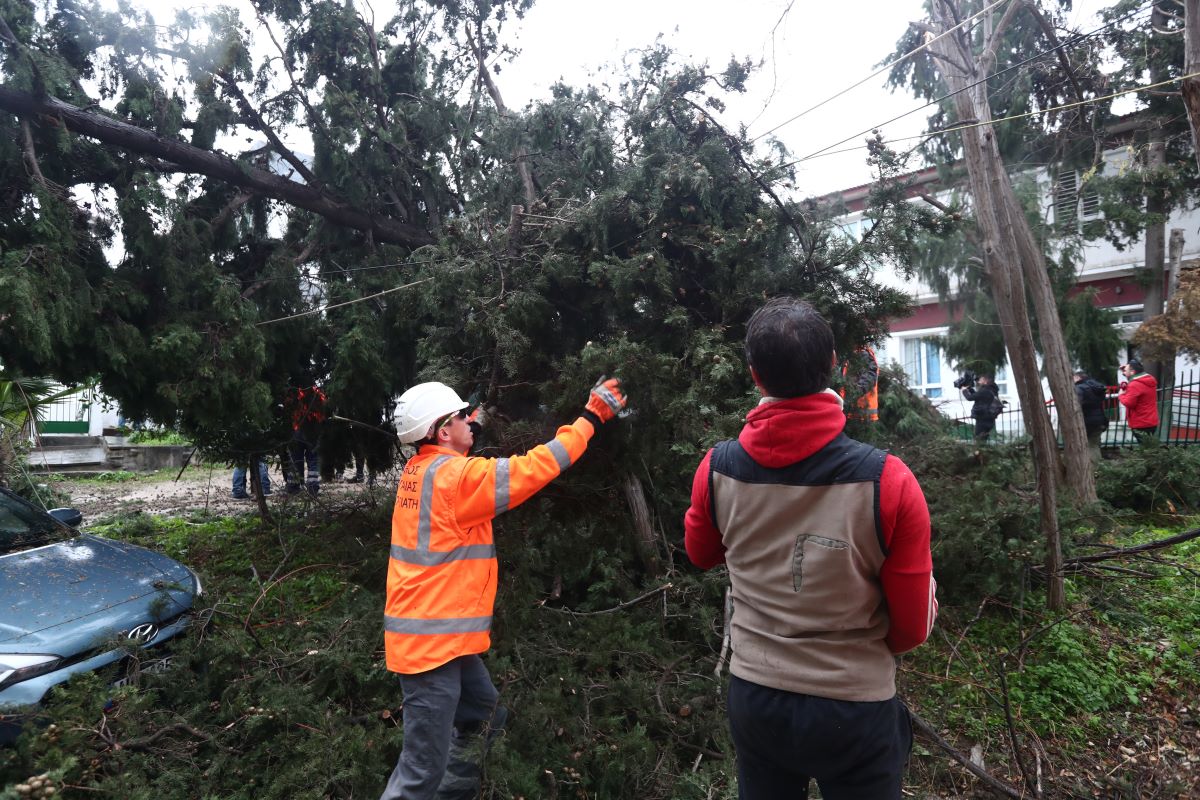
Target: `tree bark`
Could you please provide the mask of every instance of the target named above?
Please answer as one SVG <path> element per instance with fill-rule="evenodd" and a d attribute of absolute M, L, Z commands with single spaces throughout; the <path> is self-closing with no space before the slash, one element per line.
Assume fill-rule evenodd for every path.
<path fill-rule="evenodd" d="M 1200 72 L 1200 0 L 1184 0 L 1185 12 L 1185 44 L 1184 75 L 1191 75 Z M 1192 77 L 1181 81 L 1181 89 L 1192 135 L 1194 153 L 1200 168 L 1200 77 Z"/>
<path fill-rule="evenodd" d="M 0 86 L 0 109 L 39 124 L 57 125 L 125 151 L 155 157 L 180 166 L 184 171 L 204 175 L 317 214 L 341 226 L 370 233 L 376 241 L 415 247 L 433 244 L 437 240 L 425 229 L 385 217 L 377 217 L 364 210 L 330 198 L 315 187 L 299 183 L 210 151 L 176 140 L 163 138 L 152 132 L 96 112 L 84 110 L 52 97 L 39 97 Z"/>
<path fill-rule="evenodd" d="M 1156 127 L 1152 132 L 1148 150 L 1146 167 L 1151 176 L 1147 182 L 1146 209 L 1147 214 L 1164 215 L 1163 221 L 1148 224 L 1145 234 L 1144 255 L 1144 275 L 1146 286 L 1143 308 L 1143 321 L 1162 314 L 1164 309 L 1166 203 L 1161 189 L 1155 187 L 1156 180 L 1153 176 L 1164 168 L 1166 160 L 1165 147 L 1160 130 Z M 1160 361 L 1147 359 L 1143 364 L 1147 372 L 1155 377 L 1161 387 L 1164 380 Z"/>
<path fill-rule="evenodd" d="M 633 518 L 633 528 L 635 549 L 648 575 L 657 576 L 661 573 L 661 562 L 657 547 L 657 540 L 654 534 L 651 514 L 640 479 L 635 475 L 627 473 L 622 483 L 622 489 Z"/>
<path fill-rule="evenodd" d="M 1029 317 L 1018 230 L 1027 224 L 1014 198 L 990 124 L 992 116 L 985 83 L 971 87 L 980 68 L 968 39 L 960 33 L 937 40 L 932 46 L 948 88 L 954 93 L 955 112 L 959 120 L 975 120 L 982 125 L 962 129 L 963 150 L 976 217 L 981 230 L 985 271 L 992 289 L 1027 431 L 1031 435 L 1039 495 L 1041 530 L 1046 543 L 1047 603 L 1055 611 L 1065 606 L 1060 535 L 1057 519 L 1058 446 L 1044 401 Z M 943 32 L 955 26 L 955 10 L 949 0 L 934 2 L 933 18 Z M 1046 325 L 1059 325 L 1056 314 Z M 1077 403 L 1072 387 L 1070 395 L 1072 407 Z M 996 33 L 1002 35 L 1002 25 Z"/>
<path fill-rule="evenodd" d="M 1171 229 L 1169 244 L 1168 281 L 1164 303 L 1164 313 L 1173 313 L 1177 304 L 1174 300 L 1179 288 L 1179 274 L 1182 264 L 1182 255 L 1185 241 L 1183 229 Z M 1161 367 L 1162 379 L 1158 382 L 1163 391 L 1165 401 L 1160 413 L 1162 438 L 1166 441 L 1169 437 L 1173 422 L 1173 404 L 1172 400 L 1175 386 L 1176 360 L 1173 356 L 1163 359 Z"/>

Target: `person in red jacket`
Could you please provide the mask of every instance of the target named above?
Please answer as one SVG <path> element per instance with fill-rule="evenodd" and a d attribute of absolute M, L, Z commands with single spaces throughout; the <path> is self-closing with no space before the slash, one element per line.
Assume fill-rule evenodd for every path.
<path fill-rule="evenodd" d="M 1136 359 L 1132 359 L 1126 364 L 1121 366 L 1121 371 L 1128 381 L 1121 384 L 1119 402 L 1126 407 L 1127 423 L 1139 441 L 1143 445 L 1153 438 L 1159 424 L 1159 417 L 1157 403 L 1157 383 L 1154 377 L 1144 372 L 1142 363 Z"/>
<path fill-rule="evenodd" d="M 830 326 L 807 302 L 781 297 L 760 308 L 748 322 L 745 346 L 751 375 L 762 396 L 736 440 L 720 442 L 705 455 L 696 472 L 685 522 L 685 545 L 690 560 L 702 570 L 726 563 L 732 595 L 730 683 L 727 708 L 736 755 L 740 799 L 804 797 L 812 777 L 826 798 L 901 798 L 902 775 L 913 742 L 908 711 L 896 696 L 894 655 L 913 649 L 928 637 L 937 613 L 930 547 L 930 518 L 923 492 L 902 460 L 846 436 L 842 401 L 828 386 L 836 359 Z"/>

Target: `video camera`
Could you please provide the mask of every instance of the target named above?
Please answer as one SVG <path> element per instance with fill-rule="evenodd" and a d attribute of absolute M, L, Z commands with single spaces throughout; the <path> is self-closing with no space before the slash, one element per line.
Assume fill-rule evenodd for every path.
<path fill-rule="evenodd" d="M 961 376 L 956 379 L 953 383 L 953 386 L 958 389 L 966 388 L 974 385 L 977 379 L 976 373 L 970 370 L 964 370 Z"/>

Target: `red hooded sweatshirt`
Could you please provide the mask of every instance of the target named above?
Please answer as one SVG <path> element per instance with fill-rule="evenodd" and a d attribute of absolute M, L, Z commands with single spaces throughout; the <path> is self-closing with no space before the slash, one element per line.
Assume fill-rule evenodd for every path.
<path fill-rule="evenodd" d="M 1157 383 L 1154 377 L 1146 373 L 1141 373 L 1131 378 L 1122 389 L 1118 399 L 1127 408 L 1127 421 L 1130 428 L 1142 430 L 1158 427 L 1160 421 L 1157 406 Z"/>
<path fill-rule="evenodd" d="M 898 654 L 918 646 L 928 637 L 937 613 L 930 547 L 930 518 L 925 498 L 913 474 L 901 460 L 888 454 L 880 478 L 879 501 L 883 543 L 888 551 L 878 578 L 888 605 L 890 627 L 885 640 L 891 652 Z M 764 468 L 779 468 L 794 464 L 821 450 L 844 430 L 846 419 L 840 399 L 831 391 L 793 398 L 765 401 L 747 415 L 747 422 L 737 439 L 749 456 Z M 685 546 L 691 562 L 704 570 L 725 562 L 723 538 L 711 517 L 710 486 L 710 449 L 695 472 L 690 506 L 685 516 Z"/>

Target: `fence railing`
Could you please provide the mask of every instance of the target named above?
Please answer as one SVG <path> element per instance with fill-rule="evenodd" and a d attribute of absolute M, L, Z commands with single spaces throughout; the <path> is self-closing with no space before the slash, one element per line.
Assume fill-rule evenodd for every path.
<path fill-rule="evenodd" d="M 1200 445 L 1200 371 L 1192 370 L 1180 376 L 1175 385 L 1160 387 L 1158 391 L 1158 406 L 1160 422 L 1157 435 L 1161 443 L 1181 446 Z M 1125 408 L 1118 401 L 1119 387 L 1109 386 L 1103 406 L 1110 425 L 1101 438 L 1101 447 L 1107 448 L 1136 446 L 1138 442 L 1126 420 Z M 1007 408 L 997 417 L 994 430 L 989 437 L 990 442 L 1011 441 L 1026 434 L 1022 412 L 1017 408 Z M 957 417 L 956 421 L 956 435 L 963 440 L 973 440 L 974 420 L 969 417 Z M 1058 422 L 1058 409 L 1053 399 L 1046 401 L 1055 433 L 1061 443 L 1061 433 Z"/>
<path fill-rule="evenodd" d="M 37 425 L 39 432 L 45 434 L 88 434 L 90 426 L 91 414 L 94 401 L 89 390 L 82 388 L 78 392 L 60 398 L 41 409 Z"/>

